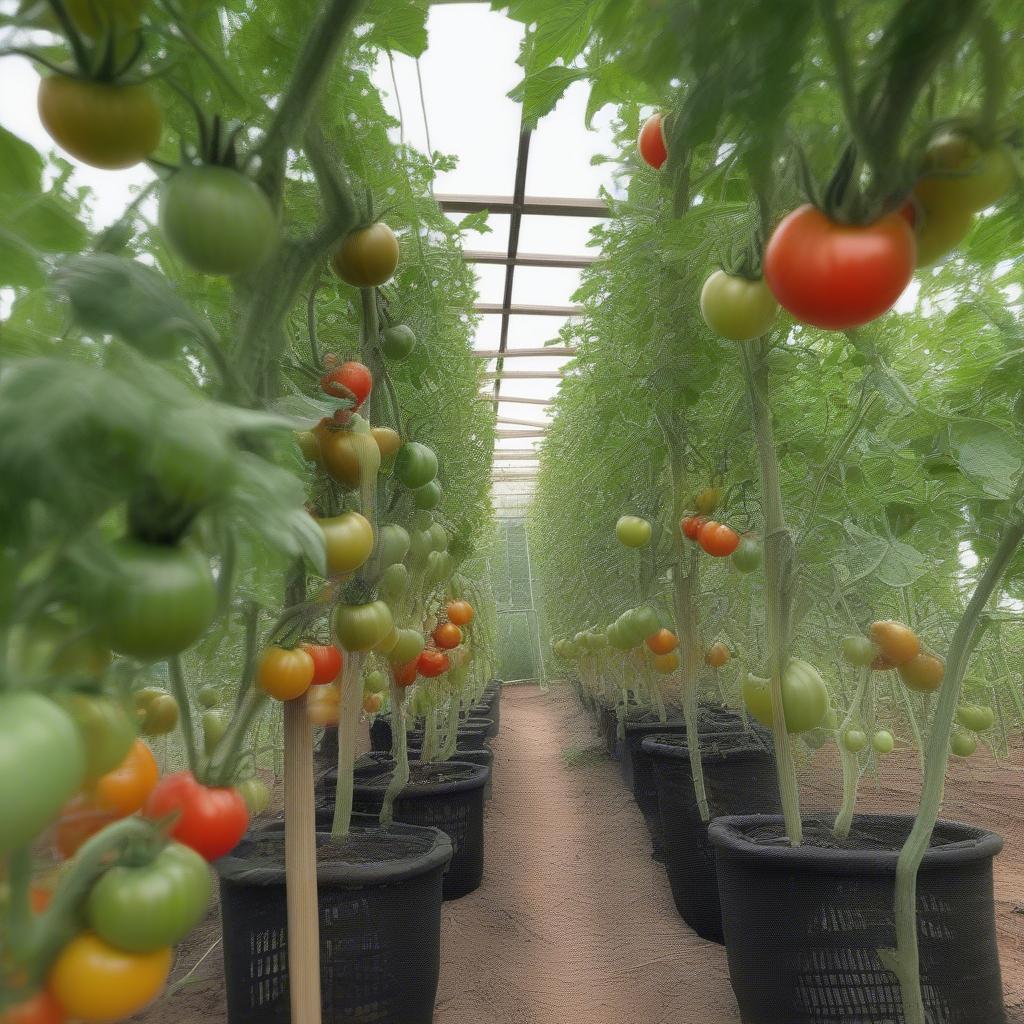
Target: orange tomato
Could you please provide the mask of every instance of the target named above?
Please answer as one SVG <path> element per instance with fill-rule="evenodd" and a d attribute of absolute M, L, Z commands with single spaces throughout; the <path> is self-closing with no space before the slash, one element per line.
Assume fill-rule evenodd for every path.
<path fill-rule="evenodd" d="M 738 547 L 740 538 L 738 533 L 726 525 L 709 519 L 700 527 L 697 539 L 702 549 L 707 553 L 716 557 L 725 557 L 732 554 Z"/>
<path fill-rule="evenodd" d="M 652 660 L 656 671 L 662 674 L 669 674 L 675 671 L 679 665 L 679 657 L 677 653 L 673 652 L 658 655 Z"/>
<path fill-rule="evenodd" d="M 909 661 L 919 653 L 921 643 L 915 632 L 904 624 L 893 620 L 879 620 L 870 625 L 870 637 L 880 652 L 892 665 L 897 666 Z"/>
<path fill-rule="evenodd" d="M 940 687 L 944 676 L 944 662 L 940 658 L 924 652 L 920 652 L 912 658 L 898 666 L 898 672 L 902 681 L 909 689 L 921 692 L 933 692 Z"/>
<path fill-rule="evenodd" d="M 466 600 L 457 600 L 449 603 L 446 610 L 449 621 L 457 626 L 463 626 L 472 622 L 475 614 L 472 606 Z"/>
<path fill-rule="evenodd" d="M 264 691 L 276 699 L 282 701 L 294 699 L 306 692 L 312 684 L 316 670 L 316 663 L 309 652 L 301 648 L 287 649 L 276 646 L 270 646 L 263 652 L 257 674 L 257 682 Z"/>
<path fill-rule="evenodd" d="M 705 662 L 710 666 L 716 668 L 722 667 L 730 660 L 731 654 L 726 645 L 720 642 L 715 642 L 707 651 L 705 655 Z"/>
<path fill-rule="evenodd" d="M 372 693 L 364 696 L 363 703 L 364 711 L 369 714 L 376 714 L 380 709 L 382 705 L 382 697 L 380 693 Z"/>
<path fill-rule="evenodd" d="M 134 813 L 140 809 L 159 781 L 159 769 L 152 753 L 144 741 L 137 738 L 120 766 L 99 779 L 94 788 L 95 803 L 101 808 L 112 812 L 120 818 Z"/>
<path fill-rule="evenodd" d="M 445 650 L 449 650 L 457 647 L 462 640 L 462 633 L 460 628 L 454 624 L 450 622 L 439 625 L 432 634 L 434 642 L 438 648 Z"/>
<path fill-rule="evenodd" d="M 678 647 L 678 639 L 672 631 L 666 628 L 662 628 L 645 639 L 646 644 L 652 653 L 656 655 L 663 655 L 668 654 L 673 651 Z"/>
<path fill-rule="evenodd" d="M 54 997 L 47 991 L 37 993 L 8 1009 L 0 1015 L 0 1024 L 63 1024 L 66 1018 L 60 1005 Z"/>

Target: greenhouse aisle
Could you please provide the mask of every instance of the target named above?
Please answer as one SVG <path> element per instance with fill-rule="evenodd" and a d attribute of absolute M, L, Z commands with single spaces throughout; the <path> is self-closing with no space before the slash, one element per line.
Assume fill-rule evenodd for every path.
<path fill-rule="evenodd" d="M 724 950 L 695 936 L 676 915 L 663 869 L 652 860 L 645 825 L 613 762 L 603 758 L 568 767 L 562 753 L 594 746 L 599 739 L 569 690 L 542 691 L 533 686 L 506 688 L 502 698 L 500 736 L 494 741 L 495 761 L 494 797 L 488 807 L 484 884 L 476 893 L 443 906 L 442 969 L 435 1024 L 563 1024 L 567 1019 L 585 1024 L 663 1024 L 690 1021 L 702 1024 L 732 1024 L 739 1020 L 729 985 Z"/>

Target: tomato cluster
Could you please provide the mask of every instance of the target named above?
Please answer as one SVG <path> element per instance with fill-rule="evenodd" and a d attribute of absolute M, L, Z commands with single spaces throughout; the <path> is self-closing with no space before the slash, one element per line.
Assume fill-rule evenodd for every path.
<path fill-rule="evenodd" d="M 680 529 L 686 538 L 697 542 L 706 553 L 715 557 L 728 557 L 740 548 L 741 536 L 729 526 L 701 515 L 691 515 L 680 521 Z"/>

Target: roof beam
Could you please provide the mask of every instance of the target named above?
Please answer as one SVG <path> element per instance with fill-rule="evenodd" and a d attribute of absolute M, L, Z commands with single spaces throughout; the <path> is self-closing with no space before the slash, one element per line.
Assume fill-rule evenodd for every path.
<path fill-rule="evenodd" d="M 539 456 L 536 451 L 526 450 L 505 450 L 495 449 L 494 456 L 494 461 L 498 461 L 511 460 L 515 461 L 520 460 L 538 460 Z"/>
<path fill-rule="evenodd" d="M 610 211 L 603 201 L 595 199 L 560 197 L 521 197 L 517 203 L 517 196 L 472 195 L 460 194 L 436 194 L 435 198 L 443 211 L 450 212 L 472 213 L 486 210 L 495 214 L 513 214 L 517 209 L 524 215 L 574 216 L 579 217 L 602 218 L 610 216 Z"/>
<path fill-rule="evenodd" d="M 464 251 L 463 256 L 466 262 L 491 265 L 506 265 L 510 262 L 517 266 L 572 269 L 583 269 L 595 263 L 599 257 L 588 255 L 567 255 L 520 253 L 513 257 L 501 252 Z"/>
<path fill-rule="evenodd" d="M 584 307 L 580 305 L 532 305 L 504 303 L 476 303 L 473 308 L 475 312 L 487 314 L 499 314 L 503 316 L 503 328 L 509 315 L 533 315 L 569 317 L 579 315 L 584 312 Z M 507 270 L 511 271 L 514 267 L 510 266 Z"/>
<path fill-rule="evenodd" d="M 498 416 L 495 422 L 502 424 L 544 428 L 549 425 L 547 422 L 521 419 Z"/>
<path fill-rule="evenodd" d="M 495 349 L 474 350 L 473 354 L 477 357 L 486 359 L 520 357 L 542 357 L 546 356 L 565 357 L 576 355 L 576 349 L 568 346 L 550 346 L 548 347 L 538 347 L 515 349 L 507 349 L 503 351 Z"/>
<path fill-rule="evenodd" d="M 496 437 L 501 438 L 542 438 L 546 436 L 547 430 L 496 430 Z M 494 449 L 496 454 L 501 449 Z"/>
<path fill-rule="evenodd" d="M 503 394 L 501 396 L 481 394 L 478 400 L 492 402 L 502 402 L 531 405 L 546 406 L 550 405 L 551 399 L 531 397 L 516 397 Z"/>
<path fill-rule="evenodd" d="M 552 371 L 516 371 L 497 370 L 486 372 L 483 376 L 487 379 L 520 379 L 524 380 L 529 379 L 561 379 L 563 375 L 562 371 L 558 370 Z"/>

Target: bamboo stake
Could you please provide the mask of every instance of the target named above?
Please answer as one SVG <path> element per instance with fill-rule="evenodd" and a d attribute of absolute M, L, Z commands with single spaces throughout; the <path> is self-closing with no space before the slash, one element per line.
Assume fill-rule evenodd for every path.
<path fill-rule="evenodd" d="M 320 973 L 316 838 L 312 744 L 312 734 L 307 715 L 307 698 L 305 694 L 298 698 L 284 702 L 285 780 L 285 857 L 288 933 L 288 966 L 292 1024 L 321 1024 Z"/>

